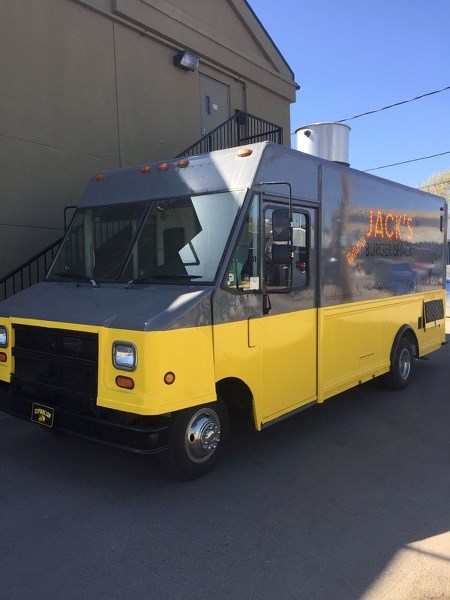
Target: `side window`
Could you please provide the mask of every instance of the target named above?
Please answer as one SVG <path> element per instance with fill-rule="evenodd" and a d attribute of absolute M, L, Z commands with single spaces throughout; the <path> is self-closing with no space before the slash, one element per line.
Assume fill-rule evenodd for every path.
<path fill-rule="evenodd" d="M 242 292 L 254 291 L 260 289 L 259 257 L 259 195 L 255 194 L 251 204 L 242 230 L 232 257 L 227 269 L 225 279 L 223 283 L 224 288 Z"/>
<path fill-rule="evenodd" d="M 293 250 L 294 256 L 291 264 L 276 264 L 273 260 L 273 246 L 277 244 L 287 244 L 287 242 L 278 242 L 274 241 L 272 231 L 272 219 L 273 209 L 266 209 L 264 219 L 264 273 L 265 289 L 269 291 L 277 292 L 288 291 L 290 280 L 292 280 L 292 289 L 300 289 L 306 287 L 309 282 L 309 219 L 308 214 L 297 212 L 293 212 L 292 216 L 293 228 Z"/>

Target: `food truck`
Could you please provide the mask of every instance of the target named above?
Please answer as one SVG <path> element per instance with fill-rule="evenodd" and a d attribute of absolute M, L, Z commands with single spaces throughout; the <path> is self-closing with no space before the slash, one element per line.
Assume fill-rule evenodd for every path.
<path fill-rule="evenodd" d="M 230 408 L 246 408 L 258 430 L 379 376 L 392 388 L 402 389 L 409 383 L 416 360 L 440 348 L 445 340 L 446 205 L 445 199 L 269 142 L 265 142 L 186 158 L 101 172 L 90 181 L 45 280 L 0 303 L 0 410 L 35 423 L 47 430 L 64 432 L 141 453 L 158 453 L 172 475 L 189 480 L 210 471 L 221 456 L 228 437 Z"/>

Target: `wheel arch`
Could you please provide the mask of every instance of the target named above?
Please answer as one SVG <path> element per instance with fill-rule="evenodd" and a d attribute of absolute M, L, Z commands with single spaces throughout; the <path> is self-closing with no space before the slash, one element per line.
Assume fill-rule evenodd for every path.
<path fill-rule="evenodd" d="M 228 377 L 216 382 L 216 386 L 217 396 L 221 398 L 225 403 L 230 413 L 240 412 L 244 412 L 252 419 L 253 423 L 256 423 L 255 418 L 253 400 L 253 394 L 249 386 L 241 379 L 234 377 Z"/>
<path fill-rule="evenodd" d="M 414 331 L 410 325 L 404 323 L 397 332 L 391 349 L 390 358 L 391 365 L 393 361 L 401 341 L 405 337 L 409 341 L 412 347 L 414 357 L 417 358 L 419 357 L 419 346 L 417 337 Z"/>

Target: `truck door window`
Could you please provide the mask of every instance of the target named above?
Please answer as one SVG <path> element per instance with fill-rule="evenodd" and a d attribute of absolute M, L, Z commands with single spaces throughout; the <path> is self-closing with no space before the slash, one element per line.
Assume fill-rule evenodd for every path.
<path fill-rule="evenodd" d="M 264 277 L 265 287 L 266 291 L 281 292 L 289 290 L 290 279 L 292 278 L 291 289 L 300 289 L 306 287 L 309 281 L 309 220 L 307 214 L 295 211 L 292 215 L 293 229 L 293 250 L 294 256 L 290 265 L 274 264 L 272 257 L 273 253 L 272 249 L 275 244 L 286 244 L 289 242 L 278 242 L 274 241 L 272 231 L 272 214 L 274 209 L 266 209 L 264 217 Z"/>
<path fill-rule="evenodd" d="M 232 257 L 227 269 L 223 287 L 241 292 L 260 290 L 259 255 L 259 195 L 255 194 L 248 212 L 247 216 Z"/>

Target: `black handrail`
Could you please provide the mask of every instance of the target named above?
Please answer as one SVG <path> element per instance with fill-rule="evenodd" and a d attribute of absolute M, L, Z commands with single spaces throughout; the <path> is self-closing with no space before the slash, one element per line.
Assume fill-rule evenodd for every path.
<path fill-rule="evenodd" d="M 28 287 L 43 280 L 62 240 L 61 237 L 12 271 L 0 279 L 0 301 Z"/>
<path fill-rule="evenodd" d="M 246 144 L 264 141 L 271 141 L 279 144 L 283 144 L 283 129 L 282 127 L 260 118 L 242 111 L 237 111 L 234 115 L 176 156 L 178 158 L 185 156 L 192 156 L 222 149 L 245 145 Z"/>

